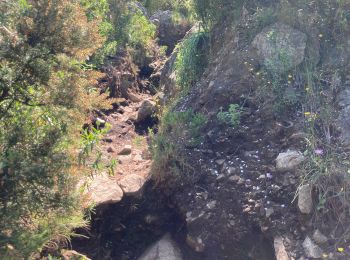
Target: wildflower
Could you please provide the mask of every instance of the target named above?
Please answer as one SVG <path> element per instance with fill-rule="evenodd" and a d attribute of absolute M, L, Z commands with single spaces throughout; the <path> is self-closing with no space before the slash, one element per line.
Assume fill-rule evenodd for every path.
<path fill-rule="evenodd" d="M 340 247 L 336 250 L 338 250 L 338 252 L 342 253 L 344 250 L 344 248 Z"/>
<path fill-rule="evenodd" d="M 319 36 L 318 34 L 319 38 L 323 38 L 323 34 L 319 34 Z"/>
<path fill-rule="evenodd" d="M 293 83 L 289 80 L 288 83 L 289 84 Z"/>
<path fill-rule="evenodd" d="M 322 149 L 318 148 L 314 150 L 314 153 L 317 155 L 323 155 L 324 153 L 324 151 Z"/>
<path fill-rule="evenodd" d="M 292 79 L 290 78 L 294 77 L 290 74 L 288 76 L 288 78 Z"/>
<path fill-rule="evenodd" d="M 260 74 L 260 72 L 257 72 L 256 75 L 259 76 Z"/>
<path fill-rule="evenodd" d="M 311 112 L 304 112 L 304 115 L 307 116 L 311 115 Z"/>
<path fill-rule="evenodd" d="M 324 253 L 323 252 L 323 256 L 322 254 L 323 258 L 328 258 L 328 255 Z"/>

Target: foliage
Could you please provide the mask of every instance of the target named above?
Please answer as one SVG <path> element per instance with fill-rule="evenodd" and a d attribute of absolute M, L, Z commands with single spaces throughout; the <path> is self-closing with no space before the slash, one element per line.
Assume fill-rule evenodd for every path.
<path fill-rule="evenodd" d="M 183 41 L 179 47 L 178 55 L 177 55 L 175 63 L 176 77 L 176 82 L 182 93 L 185 94 L 199 79 L 203 73 L 208 63 L 208 59 L 206 50 L 207 34 L 203 32 L 199 32 L 191 35 Z"/>
<path fill-rule="evenodd" d="M 145 56 L 151 54 L 149 53 L 155 38 L 156 27 L 148 19 L 142 12 L 135 3 L 124 0 L 105 0 L 101 1 L 95 0 L 82 0 L 83 4 L 86 8 L 89 17 L 100 19 L 102 20 L 99 26 L 99 33 L 107 39 L 105 43 L 96 53 L 92 58 L 91 62 L 95 67 L 100 67 L 108 57 L 116 54 L 118 49 L 124 49 L 128 46 L 132 48 L 132 51 L 136 51 L 134 57 L 135 61 L 138 55 Z"/>
<path fill-rule="evenodd" d="M 240 120 L 242 111 L 239 105 L 237 104 L 230 104 L 228 111 L 223 111 L 221 107 L 221 109 L 218 113 L 217 116 L 218 120 L 229 125 L 234 128 L 238 126 L 240 124 Z"/>
<path fill-rule="evenodd" d="M 77 180 L 86 170 L 85 166 L 79 164 L 80 133 L 81 127 L 87 120 L 89 114 L 95 109 L 110 107 L 110 102 L 105 100 L 107 95 L 101 95 L 94 86 L 101 74 L 83 67 L 85 60 L 101 46 L 104 40 L 99 33 L 99 19 L 88 19 L 85 10 L 78 1 L 60 0 L 41 0 L 27 2 L 23 0 L 19 2 L 13 1 L 1 1 L 0 6 L 1 14 L 0 47 L 0 186 L 0 241 L 1 247 L 0 256 L 9 256 L 16 259 L 27 258 L 44 247 L 53 247 L 55 241 L 69 237 L 73 228 L 84 225 L 81 203 L 81 195 L 75 191 Z"/>
<path fill-rule="evenodd" d="M 192 0 L 144 0 L 142 1 L 144 5 L 150 13 L 151 14 L 155 13 L 156 11 L 163 10 L 170 10 L 177 14 L 181 15 L 182 17 L 191 18 L 193 11 L 193 4 Z"/>
<path fill-rule="evenodd" d="M 187 146 L 197 146 L 202 140 L 200 129 L 207 123 L 207 119 L 202 113 L 196 113 L 191 110 L 189 110 L 182 112 L 178 112 L 166 111 L 163 117 L 158 131 L 156 135 L 150 130 L 150 136 L 151 142 L 150 149 L 154 162 L 152 170 L 155 177 L 160 181 L 166 177 L 165 173 L 175 174 L 175 176 L 187 168 L 191 168 L 186 164 L 181 151 L 182 147 Z"/>

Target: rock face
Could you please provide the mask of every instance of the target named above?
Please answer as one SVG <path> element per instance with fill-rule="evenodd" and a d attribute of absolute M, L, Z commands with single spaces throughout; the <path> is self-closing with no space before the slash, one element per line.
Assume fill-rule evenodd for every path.
<path fill-rule="evenodd" d="M 180 250 L 176 244 L 171 238 L 170 234 L 166 234 L 163 238 L 154 244 L 148 249 L 145 252 L 142 256 L 137 259 L 139 260 L 183 260 L 182 255 Z"/>
<path fill-rule="evenodd" d="M 168 10 L 166 11 L 159 11 L 152 15 L 150 19 L 157 27 L 158 36 L 160 45 L 164 45 L 168 47 L 167 54 L 170 54 L 173 50 L 176 44 L 185 36 L 186 32 L 190 29 L 191 25 L 184 19 L 180 19 L 180 21 L 176 21 L 173 17 L 173 12 Z"/>
<path fill-rule="evenodd" d="M 313 258 L 321 258 L 322 254 L 322 249 L 318 246 L 307 236 L 304 241 L 302 245 L 307 256 Z"/>
<path fill-rule="evenodd" d="M 300 211 L 305 214 L 310 214 L 312 210 L 313 206 L 312 195 L 312 187 L 308 184 L 306 185 L 304 185 L 299 188 L 298 199 L 298 206 Z"/>
<path fill-rule="evenodd" d="M 137 120 L 138 122 L 146 120 L 146 119 L 151 117 L 155 112 L 156 110 L 155 103 L 149 100 L 144 100 L 141 105 L 138 111 Z"/>
<path fill-rule="evenodd" d="M 131 175 L 128 175 L 119 181 L 119 185 L 126 195 L 130 195 L 135 194 L 139 192 L 143 186 L 146 180 L 141 176 L 133 174 L 129 174 Z"/>
<path fill-rule="evenodd" d="M 276 237 L 274 240 L 274 245 L 276 260 L 290 260 L 283 242 L 283 238 L 281 237 Z"/>
<path fill-rule="evenodd" d="M 261 63 L 266 66 L 272 70 L 280 72 L 286 71 L 300 64 L 304 60 L 306 45 L 307 38 L 306 34 L 295 29 L 287 25 L 281 23 L 277 23 L 273 25 L 266 28 L 254 38 L 252 45 L 256 50 L 259 57 Z"/>
<path fill-rule="evenodd" d="M 123 196 L 123 192 L 121 188 L 119 186 L 116 181 L 105 174 L 100 174 L 94 178 L 89 188 L 89 193 L 91 197 L 91 200 L 97 205 L 115 203 L 119 202 L 122 198 Z"/>
<path fill-rule="evenodd" d="M 301 164 L 304 160 L 305 159 L 303 155 L 299 152 L 295 151 L 287 151 L 287 152 L 279 154 L 276 160 L 276 169 L 281 172 L 295 170 L 295 168 Z"/>

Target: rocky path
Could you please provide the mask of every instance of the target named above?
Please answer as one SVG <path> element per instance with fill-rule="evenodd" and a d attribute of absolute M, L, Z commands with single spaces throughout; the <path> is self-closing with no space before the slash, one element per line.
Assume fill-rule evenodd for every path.
<path fill-rule="evenodd" d="M 115 161 L 114 173 L 112 175 L 105 172 L 94 177 L 91 182 L 88 191 L 93 202 L 98 205 L 119 202 L 123 197 L 123 195 L 130 195 L 138 193 L 148 178 L 150 173 L 150 167 L 152 162 L 146 138 L 148 120 L 152 120 L 153 107 L 152 96 L 145 94 L 138 94 L 139 102 L 124 102 L 124 106 L 122 105 L 116 110 L 102 117 L 102 122 L 105 121 L 106 125 L 110 125 L 110 129 L 101 142 L 99 149 L 101 153 L 101 160 L 104 165 L 108 165 L 113 161 Z"/>

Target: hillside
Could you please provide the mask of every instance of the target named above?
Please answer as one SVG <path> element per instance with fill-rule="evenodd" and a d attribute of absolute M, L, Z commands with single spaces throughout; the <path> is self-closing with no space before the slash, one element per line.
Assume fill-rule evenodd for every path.
<path fill-rule="evenodd" d="M 0 3 L 0 125 L 0 217 L 0 259 L 17 259 L 216 260 L 226 259 L 239 260 L 350 259 L 349 204 L 350 84 L 348 72 L 350 68 L 350 1 L 327 0 L 322 2 L 302 0 L 291 1 L 199 0 L 174 1 L 160 0 L 135 1 L 55 0 L 21 1 Z"/>

